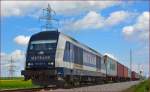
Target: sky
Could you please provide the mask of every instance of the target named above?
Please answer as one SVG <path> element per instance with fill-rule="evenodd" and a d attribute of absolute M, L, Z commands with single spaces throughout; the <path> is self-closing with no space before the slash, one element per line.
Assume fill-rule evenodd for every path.
<path fill-rule="evenodd" d="M 96 50 L 102 54 L 106 54 L 117 60 L 128 67 L 130 67 L 130 48 L 132 51 L 132 56 L 133 62 L 132 66 L 134 71 L 139 72 L 139 70 L 143 70 L 143 75 L 147 76 L 149 67 L 149 39 L 148 41 L 149 35 L 149 6 L 150 2 L 146 1 L 139 0 L 131 1 L 91 1 L 87 1 L 1 1 L 1 60 L 1 76 L 9 76 L 9 67 L 11 66 L 10 62 L 12 59 L 15 72 L 14 71 L 14 76 L 20 76 L 20 71 L 24 69 L 25 57 L 28 42 L 31 36 L 36 33 L 42 31 L 41 27 L 43 24 L 39 19 L 40 16 L 42 16 L 42 9 L 46 8 L 49 3 L 52 9 L 56 12 L 56 16 L 52 16 L 58 20 L 57 26 L 58 31 L 62 32 L 74 38 L 80 42 Z"/>

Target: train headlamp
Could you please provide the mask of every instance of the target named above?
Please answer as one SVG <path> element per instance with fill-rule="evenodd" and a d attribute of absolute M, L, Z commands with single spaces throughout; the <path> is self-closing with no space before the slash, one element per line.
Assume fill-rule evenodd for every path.
<path fill-rule="evenodd" d="M 51 61 L 51 65 L 54 65 L 53 61 L 52 63 Z"/>
<path fill-rule="evenodd" d="M 53 62 L 49 62 L 48 65 L 54 65 L 54 63 Z"/>
<path fill-rule="evenodd" d="M 30 63 L 26 64 L 29 66 L 32 64 Z"/>
<path fill-rule="evenodd" d="M 26 65 L 31 66 L 33 65 L 33 63 L 29 63 Z"/>

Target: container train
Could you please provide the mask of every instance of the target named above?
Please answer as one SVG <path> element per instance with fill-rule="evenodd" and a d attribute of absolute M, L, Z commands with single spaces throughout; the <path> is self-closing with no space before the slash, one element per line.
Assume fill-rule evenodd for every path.
<path fill-rule="evenodd" d="M 64 34 L 55 30 L 57 31 L 45 31 L 37 33 L 31 36 L 28 46 L 26 56 L 25 70 L 22 71 L 21 74 L 24 75 L 25 80 L 27 80 L 31 79 L 34 84 L 46 86 L 49 85 L 55 85 L 59 86 L 70 85 L 78 85 L 81 83 L 98 83 L 112 81 L 114 82 L 121 81 L 138 80 L 140 75 L 133 71 L 131 73 L 131 70 L 122 64 L 121 64 L 117 61 L 106 55 L 101 54 L 95 50 L 79 42 L 71 37 Z"/>

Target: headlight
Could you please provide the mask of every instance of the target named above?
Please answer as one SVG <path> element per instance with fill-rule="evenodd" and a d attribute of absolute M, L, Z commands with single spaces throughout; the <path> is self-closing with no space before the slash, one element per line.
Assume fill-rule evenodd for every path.
<path fill-rule="evenodd" d="M 31 66 L 33 65 L 33 63 L 29 63 L 26 65 Z"/>
<path fill-rule="evenodd" d="M 30 63 L 26 64 L 29 66 L 32 64 Z"/>
<path fill-rule="evenodd" d="M 48 62 L 48 65 L 54 65 L 54 63 L 52 62 Z"/>
<path fill-rule="evenodd" d="M 52 63 L 51 61 L 51 65 L 54 65 L 53 61 Z"/>

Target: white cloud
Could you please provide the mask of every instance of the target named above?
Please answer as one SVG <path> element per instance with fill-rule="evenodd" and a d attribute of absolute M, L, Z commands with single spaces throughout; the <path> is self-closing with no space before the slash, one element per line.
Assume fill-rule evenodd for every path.
<path fill-rule="evenodd" d="M 103 24 L 104 18 L 99 14 L 93 11 L 90 11 L 85 17 L 81 19 L 76 21 L 73 25 L 73 27 L 79 29 L 77 28 L 82 29 L 95 28 L 99 28 L 103 26 Z"/>
<path fill-rule="evenodd" d="M 123 29 L 123 31 L 122 31 L 125 36 L 125 37 L 130 38 L 131 37 L 135 37 L 137 40 L 137 38 L 140 39 L 144 39 L 145 40 L 146 39 L 147 40 L 149 36 L 149 12 L 143 12 L 142 14 L 138 16 L 135 24 L 129 26 L 125 26 Z"/>
<path fill-rule="evenodd" d="M 24 16 L 33 14 L 33 16 L 35 12 L 36 14 L 38 10 L 44 7 L 47 3 L 48 2 L 42 2 L 36 1 L 38 2 L 32 1 L 16 1 L 18 2 L 14 1 L 1 1 L 1 15 L 4 16 L 8 16 L 6 17 L 11 16 Z"/>
<path fill-rule="evenodd" d="M 66 27 L 65 28 L 69 27 L 67 28 L 70 29 L 70 28 L 74 30 L 78 30 L 93 29 L 98 29 L 110 26 L 114 26 L 124 21 L 128 18 L 129 18 L 129 16 L 131 13 L 124 11 L 116 11 L 111 13 L 110 16 L 109 16 L 106 18 L 101 15 L 101 14 L 94 11 L 89 11 L 83 18 L 73 21 L 67 21 L 71 23 L 68 23 L 69 25 L 70 26 L 66 25 L 63 26 L 68 26 Z M 66 30 L 68 29 L 63 29 Z"/>
<path fill-rule="evenodd" d="M 106 25 L 107 25 L 111 26 L 112 24 L 112 26 L 115 25 L 116 25 L 128 18 L 130 14 L 128 13 L 130 12 L 122 11 L 117 11 L 112 13 L 111 13 L 109 17 L 106 19 L 105 24 Z"/>
<path fill-rule="evenodd" d="M 121 2 L 119 1 L 104 1 L 106 2 L 102 1 L 16 1 L 18 2 L 14 1 L 1 1 L 1 5 L 2 5 L 1 9 L 2 13 L 1 12 L 2 16 L 17 16 L 26 15 L 30 15 L 30 13 L 34 14 L 32 12 L 36 11 L 36 12 L 40 9 L 47 6 L 48 2 L 57 13 L 70 14 L 72 15 L 73 14 L 71 13 L 76 14 L 80 12 L 88 11 L 93 10 L 100 10 L 110 7 L 117 5 L 120 5 Z"/>
<path fill-rule="evenodd" d="M 98 7 L 102 9 L 113 6 L 118 5 L 122 2 L 118 1 L 88 1 L 89 5 Z"/>
<path fill-rule="evenodd" d="M 2 5 L 1 12 L 2 16 L 27 16 L 25 15 L 36 17 L 40 15 L 40 11 L 47 6 L 48 2 L 51 5 L 52 9 L 56 11 L 57 14 L 64 14 L 65 16 L 70 15 L 74 15 L 88 12 L 88 14 L 81 19 L 75 20 L 77 21 L 73 21 L 67 20 L 70 22 L 64 27 L 64 24 L 63 26 L 64 28 L 61 28 L 64 30 L 72 28 L 73 29 L 83 29 L 92 28 L 94 29 L 103 27 L 105 24 L 106 28 L 109 24 L 110 25 L 112 26 L 117 24 L 124 20 L 127 15 L 126 12 L 123 11 L 119 11 L 111 13 L 109 17 L 105 19 L 105 18 L 98 13 L 96 12 L 113 6 L 117 6 L 122 4 L 122 2 L 120 1 L 35 1 L 37 2 L 33 1 L 2 1 Z M 71 28 L 69 28 L 65 27 L 67 26 Z M 118 16 L 117 18 L 114 16 Z"/>
<path fill-rule="evenodd" d="M 12 52 L 13 53 L 7 54 L 2 52 L 0 55 L 1 59 L 1 61 L 5 61 L 3 62 L 7 61 L 10 61 L 11 59 L 15 61 L 20 60 L 21 60 L 25 57 L 25 53 L 23 51 L 19 50 L 16 50 Z"/>
<path fill-rule="evenodd" d="M 23 59 L 25 55 L 24 52 L 23 52 L 20 50 L 16 50 L 9 55 L 13 57 L 11 58 L 14 60 L 19 60 Z"/>
<path fill-rule="evenodd" d="M 26 46 L 28 44 L 30 37 L 28 36 L 20 35 L 16 37 L 15 36 L 14 40 L 17 44 Z"/>
<path fill-rule="evenodd" d="M 131 35 L 133 34 L 134 30 L 135 29 L 131 26 L 127 26 L 123 28 L 123 33 L 130 36 Z"/>

